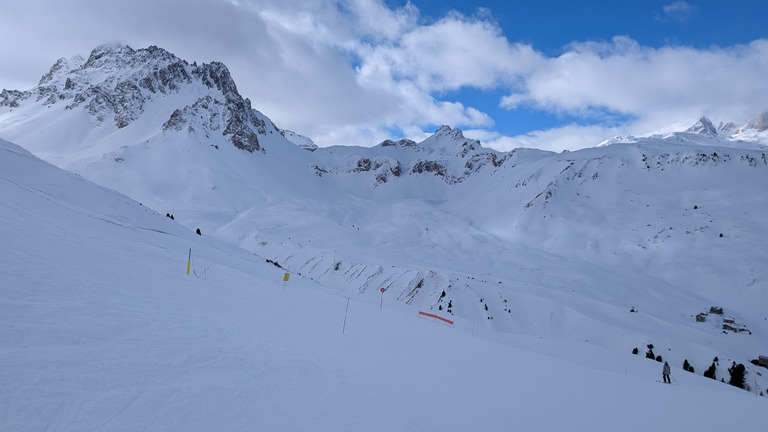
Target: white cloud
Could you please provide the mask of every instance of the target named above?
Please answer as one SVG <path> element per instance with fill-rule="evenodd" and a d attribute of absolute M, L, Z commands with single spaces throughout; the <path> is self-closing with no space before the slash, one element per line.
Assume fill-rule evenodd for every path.
<path fill-rule="evenodd" d="M 704 113 L 742 117 L 753 115 L 763 108 L 768 96 L 768 82 L 764 78 L 768 72 L 768 40 L 759 40 L 743 46 L 702 50 L 685 47 L 668 47 L 657 49 L 642 47 L 627 37 L 618 37 L 610 44 L 573 44 L 565 54 L 547 60 L 546 65 L 525 77 L 525 89 L 503 99 L 502 105 L 511 108 L 526 104 L 538 109 L 588 117 L 592 114 L 616 113 L 645 120 L 700 115 Z"/>
<path fill-rule="evenodd" d="M 518 148 L 534 148 L 558 152 L 565 150 L 575 150 L 588 147 L 592 147 L 608 139 L 622 134 L 623 130 L 615 128 L 598 125 L 587 126 L 575 124 L 567 125 L 550 129 L 533 131 L 526 134 L 514 136 L 507 136 L 480 130 L 464 131 L 467 137 L 481 140 L 484 146 L 490 147 L 500 151 L 508 151 Z"/>
<path fill-rule="evenodd" d="M 662 7 L 663 14 L 656 13 L 656 19 L 660 21 L 666 21 L 673 20 L 683 22 L 687 21 L 690 16 L 694 11 L 694 7 L 684 1 L 676 1 Z"/>
<path fill-rule="evenodd" d="M 420 90 L 431 92 L 454 90 L 464 86 L 484 88 L 498 86 L 531 69 L 540 58 L 530 46 L 509 43 L 496 26 L 486 22 L 466 19 L 460 16 L 451 16 L 431 25 L 416 27 L 403 34 L 396 44 L 376 47 L 364 60 L 358 71 L 363 78 L 389 78 L 412 81 Z"/>
<path fill-rule="evenodd" d="M 311 110 L 318 109 L 317 100 L 324 99 L 311 88 L 317 83 L 302 83 L 299 74 L 295 78 L 299 87 L 311 87 L 297 92 L 293 100 L 307 99 L 306 112 L 277 104 L 265 108 L 265 112 L 288 121 L 298 131 L 309 135 L 320 144 L 366 144 L 360 141 L 367 137 L 392 138 L 381 134 L 392 129 L 411 131 L 427 125 L 440 124 L 490 126 L 494 122 L 488 115 L 456 101 L 440 100 L 436 93 L 466 86 L 478 87 L 494 86 L 523 69 L 507 53 L 533 53 L 530 47 L 510 45 L 495 26 L 483 21 L 452 15 L 430 25 L 418 25 L 418 11 L 409 4 L 398 10 L 388 10 L 379 2 L 354 1 L 317 13 L 303 15 L 297 20 L 293 11 L 286 11 L 274 6 L 260 9 L 259 14 L 266 22 L 270 35 L 280 47 L 293 42 L 303 48 L 300 56 L 289 57 L 296 47 L 281 55 L 282 66 L 289 71 L 298 64 L 307 63 L 299 71 L 312 70 L 325 86 L 335 86 L 326 99 L 335 106 L 325 108 L 323 113 L 312 114 Z M 274 86 L 275 92 L 285 92 L 285 86 Z M 285 83 L 287 76 L 284 70 L 280 77 Z M 276 93 L 269 100 L 279 100 Z M 318 122 L 324 126 L 321 131 L 317 127 Z"/>

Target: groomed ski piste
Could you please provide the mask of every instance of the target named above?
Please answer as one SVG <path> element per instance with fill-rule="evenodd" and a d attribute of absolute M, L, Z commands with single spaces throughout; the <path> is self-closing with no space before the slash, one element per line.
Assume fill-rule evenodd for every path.
<path fill-rule="evenodd" d="M 453 325 L 418 314 L 420 309 L 384 296 L 357 295 L 293 274 L 284 282 L 284 271 L 259 256 L 204 234 L 200 236 L 142 204 L 39 160 L 16 145 L 0 140 L 0 419 L 0 430 L 21 431 L 143 430 L 226 431 L 465 431 L 488 430 L 542 431 L 761 430 L 768 422 L 767 398 L 672 367 L 673 384 L 660 384 L 662 363 L 572 340 L 500 333 L 455 316 Z M 190 274 L 185 273 L 191 248 Z"/>

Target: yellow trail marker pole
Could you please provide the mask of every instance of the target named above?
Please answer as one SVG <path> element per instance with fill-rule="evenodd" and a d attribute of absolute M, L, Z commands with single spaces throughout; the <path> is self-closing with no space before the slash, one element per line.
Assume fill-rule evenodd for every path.
<path fill-rule="evenodd" d="M 188 276 L 190 271 L 191 257 L 191 247 L 189 250 L 189 254 L 187 268 L 186 273 Z"/>
<path fill-rule="evenodd" d="M 284 280 L 283 291 L 284 291 L 286 284 L 289 279 L 290 275 L 289 273 L 284 273 L 283 282 Z"/>

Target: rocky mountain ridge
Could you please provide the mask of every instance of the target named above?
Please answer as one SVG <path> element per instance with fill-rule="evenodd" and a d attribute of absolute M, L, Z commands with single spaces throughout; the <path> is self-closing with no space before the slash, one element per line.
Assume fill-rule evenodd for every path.
<path fill-rule="evenodd" d="M 189 87 L 200 87 L 199 96 L 173 111 L 163 124 L 163 130 L 173 129 L 179 131 L 185 128 L 191 131 L 198 129 L 204 133 L 218 133 L 225 136 L 235 147 L 251 152 L 264 150 L 258 138 L 269 133 L 282 133 L 270 120 L 252 108 L 249 100 L 242 98 L 226 66 L 218 62 L 191 64 L 156 46 L 135 50 L 123 44 L 110 44 L 96 47 L 87 58 L 59 59 L 41 79 L 38 86 L 28 91 L 3 91 L 0 95 L 0 107 L 15 109 L 34 100 L 47 107 L 57 104 L 65 104 L 68 111 L 82 106 L 98 126 L 110 120 L 117 129 L 125 128 L 144 115 L 146 107 L 166 97 L 189 91 Z"/>
<path fill-rule="evenodd" d="M 312 165 L 318 176 L 330 173 L 341 174 L 368 172 L 375 173 L 375 185 L 386 183 L 396 177 L 412 175 L 425 175 L 434 176 L 449 185 L 463 182 L 473 174 L 485 168 L 496 169 L 502 165 L 508 155 L 489 148 L 484 148 L 478 140 L 466 138 L 460 129 L 443 125 L 431 136 L 420 143 L 405 139 L 396 141 L 386 140 L 371 148 L 357 148 L 343 149 L 335 147 L 328 150 L 321 150 L 320 153 L 344 153 L 349 154 L 342 159 L 329 157 L 324 164 Z"/>

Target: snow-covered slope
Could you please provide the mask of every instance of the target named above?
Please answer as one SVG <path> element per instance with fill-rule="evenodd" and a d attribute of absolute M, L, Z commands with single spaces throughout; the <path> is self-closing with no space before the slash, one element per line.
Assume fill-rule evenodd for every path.
<path fill-rule="evenodd" d="M 657 383 L 661 364 L 624 353 L 603 350 L 586 343 L 498 334 L 459 319 L 451 326 L 418 315 L 418 309 L 385 297 L 382 310 L 377 300 L 343 293 L 294 274 L 285 284 L 282 270 L 246 251 L 192 231 L 130 199 L 47 164 L 17 146 L 0 139 L 0 237 L 0 275 L 3 281 L 0 302 L 0 429 L 18 431 L 49 430 L 267 430 L 370 431 L 497 430 L 517 429 L 542 431 L 581 430 L 725 430 L 737 422 L 740 428 L 758 430 L 768 419 L 765 399 L 673 367 L 674 385 Z M 189 248 L 193 251 L 190 276 L 185 271 Z"/>
<path fill-rule="evenodd" d="M 87 60 L 59 61 L 34 89 L 24 92 L 4 91 L 0 96 L 0 136 L 18 143 L 36 155 L 137 200 L 162 214 L 171 213 L 182 225 L 254 252 L 290 271 L 356 298 L 377 302 L 382 286 L 388 299 L 463 320 L 487 331 L 548 337 L 593 344 L 623 354 L 650 344 L 676 367 L 688 360 L 700 375 L 718 356 L 717 378 L 726 377 L 732 361 L 747 365 L 750 388 L 766 389 L 768 378 L 749 362 L 762 353 L 768 336 L 766 247 L 768 166 L 763 145 L 713 133 L 709 119 L 660 135 L 616 139 L 595 148 L 557 154 L 525 148 L 502 154 L 464 137 L 461 131 L 444 125 L 425 141 L 386 141 L 374 147 L 313 147 L 310 141 L 279 129 L 241 97 L 222 64 L 191 65 L 156 47 L 138 50 L 117 45 L 98 47 Z M 710 315 L 701 323 L 694 318 L 714 306 L 723 308 L 726 316 Z"/>

